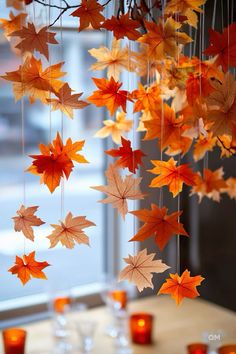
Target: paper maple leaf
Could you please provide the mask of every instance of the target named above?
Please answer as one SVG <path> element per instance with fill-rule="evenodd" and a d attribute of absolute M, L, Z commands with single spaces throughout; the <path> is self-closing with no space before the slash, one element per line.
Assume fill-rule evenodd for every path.
<path fill-rule="evenodd" d="M 153 273 L 162 273 L 170 267 L 163 263 L 162 264 L 162 260 L 153 260 L 155 256 L 155 253 L 147 254 L 147 249 L 144 249 L 133 256 L 129 255 L 129 257 L 123 260 L 128 264 L 119 274 L 119 281 L 126 280 L 130 282 L 135 284 L 140 292 L 145 288 L 154 288 L 152 280 L 153 276 Z"/>
<path fill-rule="evenodd" d="M 80 21 L 79 31 L 81 31 L 87 28 L 91 25 L 93 29 L 99 29 L 101 25 L 101 24 L 105 19 L 105 18 L 101 13 L 103 10 L 103 6 L 99 4 L 96 0 L 82 0 L 80 6 L 70 15 L 74 17 L 79 17 Z"/>
<path fill-rule="evenodd" d="M 222 34 L 212 29 L 209 29 L 210 39 L 209 37 L 210 46 L 203 53 L 210 56 L 216 56 L 216 65 L 221 65 L 224 72 L 228 70 L 229 66 L 236 67 L 236 23 L 233 23 L 223 30 Z"/>
<path fill-rule="evenodd" d="M 138 39 L 139 42 L 147 45 L 147 56 L 151 59 L 158 60 L 165 59 L 166 55 L 175 58 L 180 51 L 178 44 L 186 44 L 192 41 L 192 40 L 186 33 L 178 31 L 181 25 L 170 17 L 166 21 L 163 26 L 162 19 L 158 25 L 152 22 L 144 21 L 147 33 Z"/>
<path fill-rule="evenodd" d="M 116 110 L 120 107 L 122 108 L 125 113 L 126 111 L 126 102 L 128 98 L 128 91 L 123 90 L 119 90 L 119 89 L 122 85 L 122 83 L 116 82 L 112 76 L 110 80 L 103 78 L 99 79 L 95 78 L 92 79 L 98 88 L 98 90 L 93 92 L 93 94 L 86 99 L 91 103 L 95 104 L 97 107 L 101 107 L 106 106 L 109 111 L 111 116 L 115 113 Z"/>
<path fill-rule="evenodd" d="M 33 56 L 27 57 L 23 64 L 19 66 L 18 70 L 10 72 L 7 72 L 5 76 L 2 76 L 3 79 L 13 82 L 13 89 L 16 100 L 20 99 L 26 94 L 28 95 L 31 103 L 32 103 L 37 99 L 41 100 L 43 103 L 47 103 L 47 99 L 49 98 L 51 92 L 58 92 L 65 83 L 58 79 L 65 75 L 61 70 L 63 63 L 59 63 L 48 67 L 43 71 L 41 60 L 38 60 Z"/>
<path fill-rule="evenodd" d="M 22 232 L 26 238 L 31 239 L 29 240 L 34 241 L 34 232 L 32 227 L 35 226 L 39 226 L 46 223 L 41 220 L 41 219 L 34 215 L 38 208 L 38 206 L 26 207 L 22 204 L 20 208 L 17 212 L 17 216 L 13 217 L 14 223 L 14 230 L 17 232 L 23 231 Z"/>
<path fill-rule="evenodd" d="M 14 275 L 16 274 L 17 276 L 21 281 L 24 286 L 31 278 L 47 279 L 46 275 L 45 274 L 42 270 L 50 265 L 46 262 L 39 262 L 35 260 L 35 252 L 36 251 L 32 252 L 27 256 L 28 255 L 23 255 L 23 257 L 16 256 L 15 265 L 9 269 L 9 273 L 10 272 Z"/>
<path fill-rule="evenodd" d="M 211 123 L 211 131 L 213 132 L 214 136 L 227 134 L 236 137 L 234 130 L 236 125 L 236 82 L 232 74 L 228 72 L 224 77 L 222 83 L 217 80 L 212 80 L 211 85 L 213 86 L 214 90 L 209 96 L 206 100 L 208 107 L 207 117 L 207 121 Z"/>
<path fill-rule="evenodd" d="M 121 39 L 125 37 L 126 37 L 131 40 L 137 40 L 141 35 L 137 30 L 140 26 L 139 22 L 130 18 L 128 13 L 122 15 L 118 18 L 114 16 L 111 17 L 111 19 L 107 19 L 102 25 L 101 28 L 104 28 L 109 31 L 113 31 L 113 34 L 116 39 Z"/>
<path fill-rule="evenodd" d="M 235 199 L 236 201 L 236 177 L 231 177 L 229 178 L 225 181 L 227 185 L 227 187 L 223 189 L 223 192 L 227 193 L 228 195 L 231 199 Z"/>
<path fill-rule="evenodd" d="M 187 128 L 183 116 L 176 117 L 174 110 L 164 103 L 162 107 L 158 108 L 153 112 L 152 111 L 151 119 L 143 122 L 146 132 L 144 140 L 150 140 L 158 138 L 158 143 L 161 150 L 163 150 L 169 146 L 172 150 L 172 155 L 180 153 L 184 154 L 187 153 L 192 143 L 192 139 L 182 136 Z"/>
<path fill-rule="evenodd" d="M 142 179 L 143 178 L 135 178 L 131 175 L 126 176 L 124 179 L 121 177 L 117 169 L 114 165 L 110 164 L 105 174 L 106 174 L 108 185 L 104 186 L 100 186 L 90 187 L 104 193 L 108 196 L 104 199 L 98 202 L 105 203 L 111 203 L 114 208 L 117 208 L 118 211 L 124 219 L 128 211 L 127 199 L 132 200 L 143 199 L 144 195 L 141 191 L 139 185 Z"/>
<path fill-rule="evenodd" d="M 120 144 L 121 142 L 121 137 L 124 131 L 125 132 L 129 132 L 131 129 L 133 125 L 133 120 L 130 120 L 126 119 L 126 114 L 123 112 L 117 112 L 116 115 L 116 119 L 115 121 L 111 120 L 105 120 L 103 121 L 104 127 L 99 130 L 95 135 L 95 137 L 104 138 L 109 137 L 107 136 L 111 135 L 112 139 L 116 144 Z"/>
<path fill-rule="evenodd" d="M 212 87 L 206 74 L 202 73 L 202 74 L 197 73 L 197 74 L 190 73 L 188 78 L 186 82 L 186 92 L 188 103 L 192 106 L 194 105 L 197 99 L 201 99 L 203 97 L 207 97 L 213 91 Z"/>
<path fill-rule="evenodd" d="M 173 194 L 173 197 L 177 196 L 182 190 L 183 184 L 184 183 L 190 186 L 194 186 L 196 184 L 195 180 L 197 175 L 190 169 L 188 164 L 184 164 L 176 167 L 177 160 L 176 162 L 172 157 L 166 163 L 165 161 L 153 160 L 151 161 L 155 167 L 151 170 L 148 171 L 159 176 L 153 179 L 151 183 L 150 187 L 154 188 L 158 187 L 159 188 L 166 185 L 169 187 L 169 191 Z"/>
<path fill-rule="evenodd" d="M 120 40 L 113 39 L 112 44 L 111 51 L 107 47 L 101 46 L 99 49 L 93 48 L 88 51 L 90 55 L 96 58 L 97 62 L 93 64 L 90 68 L 90 70 L 103 70 L 107 68 L 107 77 L 110 79 L 112 76 L 116 82 L 119 78 L 121 71 L 125 70 L 130 71 L 134 71 L 135 67 L 132 58 L 132 52 L 130 52 L 127 46 L 125 48 L 121 48 L 120 44 Z"/>
<path fill-rule="evenodd" d="M 203 177 L 201 176 L 199 172 L 198 172 L 196 180 L 196 185 L 192 188 L 191 195 L 196 194 L 199 196 L 199 202 L 201 202 L 202 198 L 205 196 L 214 200 L 215 201 L 219 202 L 220 200 L 220 193 L 223 192 L 227 185 L 226 181 L 223 178 L 223 169 L 222 167 L 214 171 L 209 170 L 211 169 L 204 169 L 203 173 Z"/>
<path fill-rule="evenodd" d="M 160 106 L 162 101 L 160 95 L 161 92 L 160 89 L 158 85 L 154 85 L 145 88 L 140 82 L 138 85 L 138 89 L 134 90 L 130 95 L 132 99 L 136 100 L 133 111 L 134 113 L 138 112 L 142 110 L 149 110 L 149 111 L 158 109 L 157 108 L 159 104 Z"/>
<path fill-rule="evenodd" d="M 83 229 L 92 226 L 96 226 L 92 221 L 87 220 L 85 216 L 80 216 L 74 217 L 70 211 L 63 222 L 61 220 L 59 225 L 55 224 L 50 224 L 54 229 L 52 233 L 47 237 L 50 241 L 51 244 L 50 247 L 51 248 L 55 247 L 59 242 L 65 247 L 71 249 L 75 247 L 75 243 L 89 245 L 89 240 L 88 236 L 84 233 Z"/>
<path fill-rule="evenodd" d="M 199 7 L 205 4 L 207 0 L 170 0 L 167 4 L 165 8 L 165 14 L 172 14 L 175 16 L 186 16 L 187 18 L 186 23 L 196 28 L 197 28 L 198 18 L 197 14 L 194 12 L 203 12 L 201 8 Z"/>
<path fill-rule="evenodd" d="M 40 144 L 39 147 L 41 154 L 39 155 L 30 155 L 30 157 L 34 159 L 31 166 L 27 170 L 27 171 L 37 175 L 41 175 L 41 179 L 43 183 L 47 185 L 51 193 L 54 192 L 55 188 L 59 186 L 61 178 L 65 177 L 68 179 L 72 170 L 74 166 L 72 161 L 75 161 L 79 163 L 85 163 L 89 162 L 83 156 L 77 153 L 83 148 L 84 141 L 72 143 L 72 140 L 69 138 L 64 146 L 59 133 L 57 133 L 56 139 L 52 143 L 47 146 L 43 144 Z"/>
<path fill-rule="evenodd" d="M 200 135 L 198 139 L 194 145 L 193 155 L 194 161 L 198 161 L 203 158 L 208 151 L 212 151 L 216 144 L 217 139 L 216 137 L 212 137 L 212 132 L 209 132 L 206 137 L 202 135 Z"/>
<path fill-rule="evenodd" d="M 9 15 L 9 19 L 7 19 L 1 18 L 0 21 L 1 23 L 0 28 L 2 28 L 4 32 L 5 37 L 8 39 L 11 33 L 12 33 L 15 31 L 20 30 L 22 26 L 25 22 L 27 15 L 26 13 L 21 13 L 15 16 L 12 11 L 11 11 Z"/>
<path fill-rule="evenodd" d="M 200 285 L 204 278 L 199 275 L 192 277 L 190 276 L 190 272 L 187 270 L 185 270 L 180 277 L 177 273 L 175 274 L 170 274 L 170 278 L 166 279 L 166 281 L 159 290 L 158 295 L 161 294 L 169 294 L 175 300 L 177 305 L 181 303 L 184 298 L 188 298 L 193 299 L 200 295 L 199 294 L 196 288 L 196 287 Z"/>
<path fill-rule="evenodd" d="M 56 33 L 49 32 L 49 28 L 47 26 L 42 28 L 37 32 L 35 27 L 33 23 L 28 23 L 26 28 L 24 25 L 21 29 L 10 34 L 10 36 L 18 37 L 22 40 L 17 44 L 16 48 L 18 48 L 23 53 L 28 52 L 32 53 L 35 51 L 37 51 L 46 57 L 47 61 L 49 59 L 49 55 L 48 44 L 58 44 L 58 43 L 55 38 Z"/>
<path fill-rule="evenodd" d="M 65 83 L 59 90 L 56 94 L 57 98 L 53 98 L 47 99 L 47 102 L 51 104 L 51 107 L 53 111 L 57 110 L 59 109 L 69 117 L 72 118 L 74 117 L 73 110 L 74 109 L 81 109 L 89 105 L 88 104 L 88 103 L 79 99 L 82 94 L 83 93 L 73 94 L 72 95 L 72 90 L 68 84 L 69 83 Z"/>
<path fill-rule="evenodd" d="M 113 149 L 105 151 L 105 153 L 111 156 L 115 157 L 119 157 L 115 164 L 116 166 L 124 168 L 128 168 L 130 172 L 135 173 L 136 173 L 136 169 L 138 169 L 138 165 L 143 165 L 142 160 L 143 157 L 146 156 L 142 151 L 143 150 L 134 150 L 132 149 L 130 140 L 126 140 L 125 138 L 121 137 L 121 141 L 122 145 L 121 147 L 117 149 Z"/>
<path fill-rule="evenodd" d="M 145 209 L 129 212 L 138 217 L 144 224 L 137 233 L 130 241 L 145 241 L 149 237 L 155 234 L 155 240 L 161 251 L 165 247 L 167 243 L 173 235 L 181 235 L 188 236 L 188 234 L 185 230 L 182 223 L 181 224 L 178 220 L 183 211 L 175 212 L 171 214 L 167 214 L 168 210 L 166 207 L 160 208 L 157 205 L 153 204 L 151 206 L 151 210 Z"/>

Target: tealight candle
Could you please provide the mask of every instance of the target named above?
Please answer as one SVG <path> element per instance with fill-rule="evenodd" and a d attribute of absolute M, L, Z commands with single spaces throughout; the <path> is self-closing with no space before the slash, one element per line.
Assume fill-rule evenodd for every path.
<path fill-rule="evenodd" d="M 54 311 L 58 313 L 64 313 L 67 306 L 68 307 L 71 303 L 71 299 L 67 296 L 63 296 L 65 297 L 59 297 L 55 298 L 53 303 Z"/>
<path fill-rule="evenodd" d="M 141 344 L 150 344 L 152 341 L 152 333 L 153 321 L 153 317 L 151 314 L 143 313 L 139 313 L 131 315 L 130 320 L 130 328 L 132 340 L 134 343 Z"/>
<path fill-rule="evenodd" d="M 110 292 L 110 295 L 111 297 L 114 301 L 119 303 L 121 308 L 121 309 L 125 309 L 127 304 L 127 292 L 124 290 L 114 290 Z"/>
<path fill-rule="evenodd" d="M 221 354 L 236 354 L 236 344 L 231 344 L 233 345 L 227 345 L 220 347 L 218 353 Z"/>
<path fill-rule="evenodd" d="M 188 352 L 188 354 L 207 354 L 208 348 L 209 347 L 205 344 L 201 343 L 193 343 L 195 344 L 191 344 L 187 346 Z"/>
<path fill-rule="evenodd" d="M 26 332 L 26 331 L 22 329 L 13 328 L 11 329 L 7 329 L 3 331 L 3 339 L 5 354 L 24 354 L 25 350 Z"/>

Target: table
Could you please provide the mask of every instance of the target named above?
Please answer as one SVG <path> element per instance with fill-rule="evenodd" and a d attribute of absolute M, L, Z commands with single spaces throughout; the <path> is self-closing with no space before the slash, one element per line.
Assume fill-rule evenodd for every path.
<path fill-rule="evenodd" d="M 132 301 L 129 305 L 129 313 L 143 311 L 153 313 L 155 317 L 154 335 L 155 343 L 151 346 L 133 346 L 133 354 L 186 354 L 186 344 L 202 341 L 202 333 L 206 331 L 217 333 L 217 329 L 225 332 L 225 337 L 222 342 L 225 343 L 236 343 L 236 315 L 235 313 L 200 299 L 192 300 L 185 299 L 181 305 L 177 307 L 172 299 L 167 296 L 156 296 Z M 27 350 L 26 354 L 46 354 L 53 353 L 52 349 L 53 347 L 52 324 L 49 320 L 46 320 L 24 326 L 28 333 Z M 69 315 L 72 322 L 80 316 L 97 321 L 98 325 L 95 337 L 95 348 L 92 354 L 115 354 L 114 345 L 114 340 L 107 337 L 104 333 L 104 328 L 109 322 L 109 315 L 104 307 L 100 307 L 89 310 L 84 313 L 76 313 Z M 76 332 L 73 335 L 75 341 L 77 339 Z M 74 353 L 79 353 L 79 351 L 75 351 Z M 2 353 L 1 344 L 0 351 Z"/>

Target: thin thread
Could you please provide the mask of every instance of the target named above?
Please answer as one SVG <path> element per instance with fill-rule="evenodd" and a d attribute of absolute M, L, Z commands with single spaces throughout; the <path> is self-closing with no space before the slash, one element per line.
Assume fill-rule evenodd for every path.
<path fill-rule="evenodd" d="M 64 178 L 62 178 L 61 183 L 61 219 L 65 218 L 64 217 L 64 213 L 65 195 L 64 197 L 65 189 L 65 183 Z M 61 16 L 60 19 L 60 39 L 61 43 L 60 45 L 61 57 L 61 61 L 63 61 L 63 16 Z M 64 136 L 64 115 L 62 110 L 61 113 L 61 136 L 63 142 Z M 64 102 L 64 98 L 63 96 L 64 94 L 62 89 L 62 103 Z M 60 4 L 62 7 L 62 0 L 60 0 Z"/>
<path fill-rule="evenodd" d="M 49 107 L 49 143 L 51 143 L 52 137 L 52 113 L 51 96 L 51 90 L 50 88 L 49 94 L 49 101 L 50 99 Z M 49 50 L 49 58 L 50 76 L 50 87 L 51 87 L 52 76 L 51 73 L 51 63 L 52 65 L 50 52 Z M 51 8 L 49 5 L 48 9 L 48 26 L 50 25 L 51 21 Z M 53 0 L 49 0 L 49 4 L 50 6 L 52 4 Z M 48 36 L 49 37 L 49 33 Z M 49 38 L 47 39 L 49 40 Z"/>
<path fill-rule="evenodd" d="M 212 28 L 214 29 L 215 28 L 216 16 L 216 10 L 217 0 L 214 0 L 213 14 L 212 21 Z"/>

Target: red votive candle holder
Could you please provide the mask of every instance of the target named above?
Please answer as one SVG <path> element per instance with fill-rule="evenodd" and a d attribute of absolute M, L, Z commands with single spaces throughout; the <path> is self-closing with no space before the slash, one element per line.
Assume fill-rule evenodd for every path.
<path fill-rule="evenodd" d="M 203 343 L 193 343 L 195 344 L 191 344 L 187 346 L 188 354 L 207 354 L 208 349 L 208 345 L 207 345 Z"/>
<path fill-rule="evenodd" d="M 62 297 L 58 297 L 54 299 L 53 304 L 54 311 L 57 313 L 61 313 L 61 314 L 65 312 L 66 308 L 71 304 L 71 300 L 70 297 L 66 296 Z"/>
<path fill-rule="evenodd" d="M 25 330 L 16 328 L 11 328 L 13 329 L 7 329 L 2 332 L 3 338 L 3 342 L 4 346 L 5 354 L 24 354 L 25 352 L 26 333 L 27 333 Z"/>
<path fill-rule="evenodd" d="M 114 290 L 110 292 L 110 296 L 114 301 L 119 303 L 121 308 L 121 309 L 125 309 L 127 305 L 127 292 L 124 290 Z"/>
<path fill-rule="evenodd" d="M 232 344 L 230 345 L 225 345 L 219 348 L 218 353 L 221 354 L 236 354 L 236 344 Z"/>
<path fill-rule="evenodd" d="M 146 313 L 139 313 L 131 315 L 130 320 L 130 328 L 131 336 L 133 343 L 144 345 L 153 343 L 152 342 L 152 337 L 153 319 L 153 315 Z"/>

